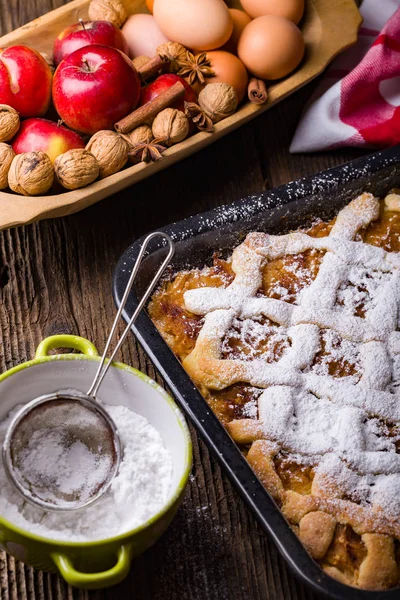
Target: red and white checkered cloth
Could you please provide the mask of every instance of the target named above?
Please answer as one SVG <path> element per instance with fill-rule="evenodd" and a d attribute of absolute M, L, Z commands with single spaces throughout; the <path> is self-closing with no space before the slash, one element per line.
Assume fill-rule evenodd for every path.
<path fill-rule="evenodd" d="M 302 117 L 295 133 L 290 149 L 292 153 L 309 152 L 346 146 L 388 147 L 400 143 L 400 0 L 364 0 L 361 9 L 364 21 L 360 30 L 357 44 L 335 60 Z"/>

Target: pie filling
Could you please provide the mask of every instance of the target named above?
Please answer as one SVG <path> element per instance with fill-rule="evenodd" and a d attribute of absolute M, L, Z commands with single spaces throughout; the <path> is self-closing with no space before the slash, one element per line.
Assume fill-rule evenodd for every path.
<path fill-rule="evenodd" d="M 319 222 L 310 228 L 279 236 L 256 232 L 249 234 L 226 261 L 215 255 L 213 266 L 178 273 L 163 283 L 153 297 L 148 309 L 152 320 L 218 416 L 313 558 L 333 577 L 349 585 L 378 591 L 400 585 L 400 390 L 400 336 L 399 317 L 400 295 L 400 195 L 393 192 L 381 201 L 366 192 L 351 202 L 329 223 Z"/>

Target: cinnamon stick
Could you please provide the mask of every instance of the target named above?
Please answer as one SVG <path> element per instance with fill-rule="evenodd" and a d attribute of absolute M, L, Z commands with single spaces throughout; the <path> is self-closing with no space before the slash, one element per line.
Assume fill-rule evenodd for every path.
<path fill-rule="evenodd" d="M 172 105 L 183 97 L 185 93 L 185 89 L 182 83 L 178 81 L 175 84 L 155 98 L 138 108 L 114 125 L 115 130 L 119 133 L 127 134 L 137 127 L 144 124 L 151 124 L 158 113 Z"/>
<path fill-rule="evenodd" d="M 165 56 L 161 56 L 157 55 L 146 62 L 143 66 L 138 69 L 138 72 L 142 81 L 144 82 L 156 75 L 169 69 L 170 60 Z"/>
<path fill-rule="evenodd" d="M 255 78 L 251 78 L 248 85 L 248 95 L 249 99 L 252 103 L 260 105 L 265 103 L 268 98 L 268 93 L 266 85 L 264 81 L 260 79 Z"/>

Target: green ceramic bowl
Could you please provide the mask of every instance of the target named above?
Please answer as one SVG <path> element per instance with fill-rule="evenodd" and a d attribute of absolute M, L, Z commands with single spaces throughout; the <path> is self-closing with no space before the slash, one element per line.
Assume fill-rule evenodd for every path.
<path fill-rule="evenodd" d="M 69 584 L 83 589 L 97 589 L 111 586 L 120 582 L 129 572 L 131 560 L 151 546 L 167 528 L 179 507 L 189 476 L 192 460 L 192 449 L 189 431 L 183 416 L 171 398 L 159 385 L 142 373 L 121 363 L 114 363 L 108 372 L 100 389 L 100 396 L 110 404 L 127 406 L 147 419 L 160 433 L 172 457 L 174 468 L 169 498 L 161 511 L 141 526 L 124 534 L 93 542 L 65 542 L 38 536 L 18 527 L 0 515 L 0 546 L 18 559 L 38 569 L 60 573 Z M 98 352 L 90 341 L 76 336 L 57 335 L 45 339 L 38 347 L 35 359 L 14 368 L 0 376 L 0 420 L 4 419 L 12 408 L 33 398 L 59 389 L 74 388 L 86 392 L 93 380 L 99 359 Z M 78 350 L 83 354 L 47 355 L 50 350 L 61 347 Z"/>

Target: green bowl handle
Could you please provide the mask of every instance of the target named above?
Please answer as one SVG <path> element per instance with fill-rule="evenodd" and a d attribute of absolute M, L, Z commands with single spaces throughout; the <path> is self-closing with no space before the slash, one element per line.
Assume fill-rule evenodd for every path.
<path fill-rule="evenodd" d="M 51 557 L 64 580 L 69 584 L 76 587 L 86 589 L 99 589 L 112 586 L 121 582 L 129 573 L 131 561 L 131 549 L 129 545 L 127 546 L 121 546 L 118 551 L 117 560 L 116 564 L 107 571 L 96 573 L 83 573 L 75 569 L 70 558 L 63 554 L 59 553 L 52 553 Z"/>
<path fill-rule="evenodd" d="M 98 356 L 97 348 L 88 340 L 82 337 L 64 334 L 50 336 L 43 340 L 39 345 L 36 351 L 35 359 L 47 357 L 50 350 L 63 347 L 70 349 L 78 350 L 84 354 L 90 356 Z"/>

